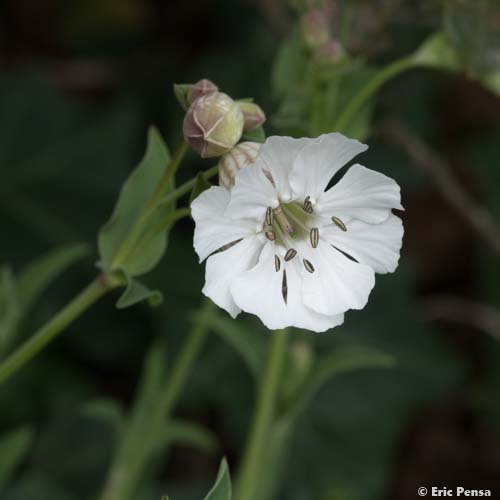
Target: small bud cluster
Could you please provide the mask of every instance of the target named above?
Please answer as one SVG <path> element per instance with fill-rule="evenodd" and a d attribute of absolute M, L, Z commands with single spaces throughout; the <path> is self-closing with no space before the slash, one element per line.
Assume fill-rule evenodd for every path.
<path fill-rule="evenodd" d="M 204 158 L 217 157 L 230 152 L 237 144 L 244 133 L 254 131 L 264 123 L 266 118 L 262 109 L 250 100 L 242 100 L 236 101 L 226 94 L 220 91 L 214 83 L 205 78 L 193 84 L 186 84 L 174 85 L 174 92 L 183 109 L 187 110 L 183 124 L 183 132 L 186 142 Z M 241 157 L 238 152 L 234 157 Z"/>
<path fill-rule="evenodd" d="M 345 51 L 340 42 L 331 36 L 330 25 L 330 14 L 327 9 L 314 8 L 302 16 L 299 23 L 300 27 L 300 32 L 302 40 L 307 49 L 311 51 L 313 60 L 318 66 L 329 67 L 336 65 L 344 59 L 345 55 Z"/>

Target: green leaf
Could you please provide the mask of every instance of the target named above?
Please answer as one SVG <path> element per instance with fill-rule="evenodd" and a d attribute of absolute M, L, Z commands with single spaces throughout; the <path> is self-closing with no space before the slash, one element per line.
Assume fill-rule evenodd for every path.
<path fill-rule="evenodd" d="M 261 125 L 254 130 L 252 131 L 246 132 L 243 134 L 243 138 L 250 141 L 258 142 L 262 143 L 265 142 L 266 136 L 263 126 Z"/>
<path fill-rule="evenodd" d="M 33 433 L 31 429 L 24 427 L 3 434 L 0 438 L 0 488 L 4 487 L 10 480 L 16 469 L 20 464 L 26 454 L 29 447 L 32 441 Z"/>
<path fill-rule="evenodd" d="M 166 231 L 157 231 L 157 227 L 161 226 L 161 222 L 173 208 L 173 204 L 164 204 L 156 203 L 153 199 L 157 193 L 158 185 L 170 162 L 170 155 L 159 133 L 155 128 L 151 128 L 148 135 L 148 142 L 145 156 L 123 185 L 119 198 L 111 218 L 100 230 L 98 241 L 100 257 L 99 266 L 105 271 L 124 270 L 131 277 L 142 275 L 155 267 L 166 249 L 167 239 Z M 173 188 L 173 180 L 169 188 Z"/>
<path fill-rule="evenodd" d="M 15 339 L 19 323 L 22 317 L 22 305 L 19 299 L 14 275 L 9 267 L 6 266 L 0 269 L 0 354 L 4 353 Z"/>
<path fill-rule="evenodd" d="M 416 62 L 422 65 L 433 68 L 453 71 L 460 70 L 462 67 L 460 56 L 445 33 L 437 32 L 426 39 L 413 56 Z"/>
<path fill-rule="evenodd" d="M 225 457 L 221 462 L 215 484 L 203 500 L 231 500 L 232 497 L 230 476 L 228 467 Z"/>
<path fill-rule="evenodd" d="M 71 265 L 89 254 L 90 250 L 89 246 L 85 244 L 71 244 L 51 251 L 33 261 L 27 266 L 23 270 L 18 279 L 17 287 L 19 297 L 23 305 L 25 314 L 30 307 L 40 296 L 50 283 L 54 279 Z"/>
<path fill-rule="evenodd" d="M 99 420 L 109 425 L 113 431 L 115 431 L 117 436 L 120 435 L 124 428 L 125 418 L 123 410 L 118 402 L 109 398 L 103 398 L 90 401 L 83 405 L 82 410 L 84 416 L 98 420 Z"/>
<path fill-rule="evenodd" d="M 256 332 L 251 330 L 241 322 L 237 322 L 218 313 L 213 313 L 208 320 L 211 329 L 240 354 L 253 376 L 257 380 L 263 371 L 266 351 L 266 342 L 261 332 Z"/>
<path fill-rule="evenodd" d="M 151 306 L 155 307 L 161 304 L 163 299 L 161 292 L 157 290 L 151 290 L 144 284 L 124 272 L 120 272 L 123 278 L 126 283 L 126 287 L 124 291 L 117 301 L 116 306 L 119 309 L 123 309 L 129 307 L 145 300 L 147 300 Z"/>
<path fill-rule="evenodd" d="M 187 110 L 189 108 L 188 97 L 188 93 L 191 86 L 190 84 L 174 84 L 173 86 L 174 94 L 177 100 L 181 106 L 183 110 Z"/>
<path fill-rule="evenodd" d="M 195 184 L 191 192 L 190 197 L 189 203 L 191 204 L 191 202 L 195 199 L 204 191 L 208 189 L 212 186 L 205 178 L 203 175 L 203 172 L 199 172 L 196 178 Z"/>
<path fill-rule="evenodd" d="M 163 438 L 158 438 L 162 441 L 160 445 L 162 448 L 167 444 L 175 444 L 179 445 L 190 446 L 209 453 L 217 450 L 218 446 L 217 439 L 214 434 L 202 426 L 192 422 L 178 419 L 172 419 L 167 422 L 164 432 Z"/>
<path fill-rule="evenodd" d="M 303 81 L 307 62 L 306 54 L 302 43 L 298 35 L 294 34 L 292 37 L 283 43 L 279 50 L 273 65 L 272 76 L 272 83 L 274 92 L 279 95 L 288 93 L 290 89 L 300 86 Z"/>
<path fill-rule="evenodd" d="M 393 356 L 376 349 L 360 346 L 350 346 L 338 350 L 323 358 L 318 360 L 312 373 L 302 393 L 302 399 L 310 399 L 320 389 L 323 384 L 340 375 L 359 370 L 380 368 L 385 369 L 394 367 L 396 362 Z"/>

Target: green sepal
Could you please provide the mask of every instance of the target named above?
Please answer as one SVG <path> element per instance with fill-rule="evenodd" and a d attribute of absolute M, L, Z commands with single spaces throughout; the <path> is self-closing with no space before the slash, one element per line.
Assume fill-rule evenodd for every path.
<path fill-rule="evenodd" d="M 188 95 L 189 90 L 191 86 L 190 84 L 174 84 L 173 87 L 174 94 L 177 100 L 181 106 L 183 110 L 187 110 L 189 108 Z"/>
<path fill-rule="evenodd" d="M 263 143 L 266 139 L 266 135 L 264 129 L 262 125 L 258 126 L 255 130 L 247 132 L 244 132 L 243 137 L 245 140 Z"/>
<path fill-rule="evenodd" d="M 190 197 L 189 203 L 191 204 L 191 202 L 195 199 L 204 191 L 208 189 L 213 186 L 205 179 L 204 175 L 203 177 L 203 172 L 199 172 L 196 178 L 195 184 L 191 192 Z"/>
<path fill-rule="evenodd" d="M 123 271 L 118 273 L 125 284 L 125 289 L 116 303 L 116 307 L 119 309 L 127 308 L 140 302 L 147 300 L 152 307 L 156 307 L 162 303 L 163 299 L 162 293 L 157 290 L 151 290 L 145 285 L 136 279 L 132 277 Z"/>

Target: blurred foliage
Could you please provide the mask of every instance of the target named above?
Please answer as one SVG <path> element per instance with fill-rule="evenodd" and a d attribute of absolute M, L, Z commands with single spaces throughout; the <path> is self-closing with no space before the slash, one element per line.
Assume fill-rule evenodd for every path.
<path fill-rule="evenodd" d="M 170 91 L 172 82 L 211 78 L 232 95 L 253 95 L 271 119 L 265 128 L 283 134 L 314 135 L 331 130 L 348 101 L 377 70 L 404 53 L 413 55 L 427 41 L 437 65 L 453 72 L 415 70 L 387 84 L 374 100 L 369 100 L 346 133 L 366 138 L 375 119 L 394 114 L 446 155 L 473 195 L 500 220 L 498 167 L 499 102 L 459 73 L 484 81 L 498 95 L 498 9 L 494 0 L 430 2 L 429 17 L 414 17 L 415 2 L 377 2 L 383 32 L 372 29 L 385 44 L 364 58 L 362 48 L 372 43 L 361 27 L 380 18 L 366 15 L 367 2 L 352 1 L 352 25 L 346 45 L 351 56 L 333 68 L 318 67 L 301 43 L 295 27 L 295 12 L 280 5 L 218 2 L 163 7 L 154 2 L 99 2 L 42 2 L 35 7 L 12 1 L 2 7 L 2 47 L 12 64 L 3 66 L 0 87 L 0 224 L 2 228 L 0 310 L 2 340 L 16 330 L 15 342 L 47 318 L 95 272 L 96 254 L 48 285 L 60 273 L 83 256 L 83 247 L 70 246 L 77 240 L 93 246 L 98 228 L 109 216 L 120 187 L 144 152 L 146 127 L 155 124 L 170 146 L 179 139 L 181 114 Z M 402 186 L 407 236 L 400 269 L 393 275 L 380 277 L 366 310 L 347 314 L 345 325 L 326 335 L 293 332 L 276 424 L 269 445 L 269 477 L 263 478 L 263 490 L 289 500 L 362 500 L 414 498 L 416 483 L 435 480 L 492 482 L 498 464 L 500 357 L 499 343 L 472 329 L 425 322 L 420 297 L 435 293 L 465 294 L 493 304 L 500 304 L 498 261 L 444 208 L 429 181 L 413 170 L 406 155 L 374 137 L 364 161 L 396 179 Z M 118 297 L 107 298 L 1 389 L 0 488 L 2 500 L 73 500 L 98 496 L 117 447 L 126 434 L 139 443 L 142 435 L 131 431 L 160 393 L 171 362 L 176 359 L 201 295 L 203 273 L 192 248 L 192 223 L 180 221 L 155 272 L 141 278 L 149 288 L 161 290 L 167 301 L 154 311 L 143 304 L 118 312 L 112 308 Z M 158 450 L 135 498 L 142 499 L 200 500 L 209 492 L 222 454 L 236 471 L 254 404 L 255 386 L 269 337 L 256 319 L 245 315 L 236 323 L 220 312 L 206 320 L 211 333 L 186 387 L 174 418 L 158 434 Z M 104 80 L 89 69 L 85 83 L 66 78 L 49 63 L 57 58 L 67 65 L 82 58 L 97 59 L 106 68 Z M 227 499 L 228 470 L 223 463 L 210 500 Z M 178 183 L 192 176 L 205 164 L 191 154 L 179 172 Z M 435 417 L 442 410 L 451 414 L 442 430 Z M 460 439 L 446 447 L 453 426 L 458 425 Z M 430 433 L 434 444 L 423 450 L 419 445 Z M 331 29 L 334 37 L 340 29 L 337 16 Z M 36 25 L 47 27 L 36 42 Z M 31 26 L 30 36 L 13 28 Z"/>

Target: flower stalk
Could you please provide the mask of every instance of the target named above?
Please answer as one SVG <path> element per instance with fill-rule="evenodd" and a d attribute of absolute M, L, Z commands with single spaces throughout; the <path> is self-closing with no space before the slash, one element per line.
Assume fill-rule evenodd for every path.
<path fill-rule="evenodd" d="M 235 500 L 258 500 L 258 489 L 262 475 L 261 467 L 264 461 L 266 447 L 275 416 L 275 411 L 280 379 L 284 366 L 288 334 L 285 329 L 272 333 L 270 350 L 268 355 L 266 368 L 261 379 L 257 404 L 249 436 L 244 454 L 236 487 Z"/>
<path fill-rule="evenodd" d="M 0 365 L 0 384 L 4 382 L 19 369 L 29 361 L 49 343 L 53 340 L 69 325 L 101 298 L 115 288 L 120 286 L 121 282 L 112 276 L 105 274 L 101 274 L 85 288 L 47 323 L 37 331 L 21 346 L 3 361 Z"/>

